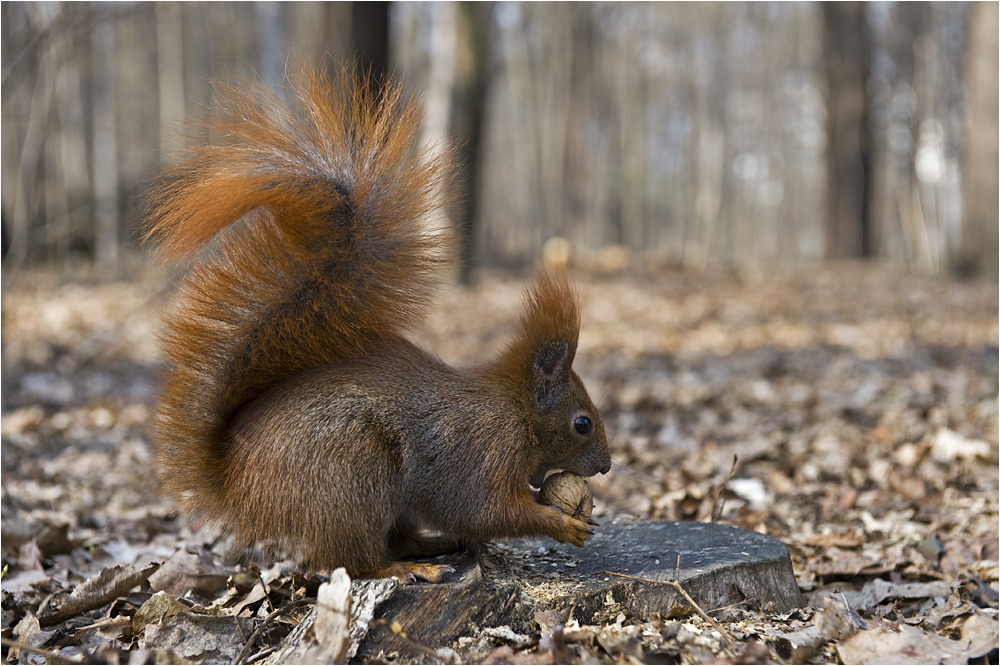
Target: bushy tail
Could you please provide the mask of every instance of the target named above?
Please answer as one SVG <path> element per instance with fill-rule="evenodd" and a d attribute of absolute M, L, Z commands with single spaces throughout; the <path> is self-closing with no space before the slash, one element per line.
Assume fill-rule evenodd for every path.
<path fill-rule="evenodd" d="M 404 101 L 399 85 L 387 85 L 376 101 L 364 80 L 345 71 L 338 85 L 322 74 L 307 70 L 291 80 L 303 113 L 297 115 L 271 93 L 249 82 L 222 90 L 229 118 L 201 122 L 214 142 L 195 148 L 189 160 L 169 169 L 153 196 L 148 234 L 168 260 L 190 260 L 192 264 L 161 344 L 170 365 L 154 425 L 155 453 L 166 490 L 188 511 L 207 512 L 220 501 L 224 468 L 222 444 L 228 421 L 236 410 L 275 383 L 302 370 L 362 354 L 381 341 L 392 338 L 423 315 L 443 264 L 451 254 L 445 240 L 425 227 L 425 216 L 437 206 L 447 173 L 446 156 L 431 159 L 416 149 L 420 112 L 418 105 Z"/>

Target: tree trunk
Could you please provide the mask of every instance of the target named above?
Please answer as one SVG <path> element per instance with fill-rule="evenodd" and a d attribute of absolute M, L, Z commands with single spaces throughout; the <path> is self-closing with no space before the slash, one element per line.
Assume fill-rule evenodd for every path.
<path fill-rule="evenodd" d="M 389 2 L 352 2 L 351 29 L 353 52 L 362 71 L 370 74 L 370 84 L 373 92 L 377 92 L 384 81 L 388 68 L 389 33 L 388 28 Z"/>
<path fill-rule="evenodd" d="M 962 174 L 964 210 L 961 243 L 958 256 L 953 259 L 953 269 L 960 274 L 980 273 L 998 278 L 998 191 L 1000 152 L 997 147 L 1000 140 L 1000 114 L 998 106 L 1000 72 L 998 72 L 998 5 L 994 3 L 973 3 L 968 31 L 966 77 L 969 93 L 968 100 L 972 116 L 966 135 Z"/>
<path fill-rule="evenodd" d="M 493 10 L 493 3 L 462 2 L 457 5 L 457 55 L 455 84 L 452 95 L 451 128 L 456 142 L 456 158 L 462 174 L 456 184 L 453 220 L 461 235 L 460 240 L 460 280 L 468 284 L 470 271 L 473 266 L 479 233 L 478 199 L 484 99 L 489 89 L 489 61 L 491 38 L 490 16 Z"/>
<path fill-rule="evenodd" d="M 95 212 L 95 256 L 98 266 L 106 270 L 115 270 L 118 264 L 119 236 L 120 227 L 117 135 L 115 93 L 115 50 L 114 17 L 106 14 L 96 22 L 92 31 L 93 65 L 93 161 Z"/>
<path fill-rule="evenodd" d="M 867 257 L 873 255 L 868 210 L 872 179 L 871 141 L 868 126 L 868 69 L 870 46 L 863 5 L 856 2 L 830 2 L 823 4 L 823 56 L 826 75 L 827 147 L 826 257 L 831 258 Z"/>

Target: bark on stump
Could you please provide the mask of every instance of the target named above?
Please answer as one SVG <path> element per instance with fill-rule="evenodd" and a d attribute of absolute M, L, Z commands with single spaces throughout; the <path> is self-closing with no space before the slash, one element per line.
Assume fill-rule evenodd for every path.
<path fill-rule="evenodd" d="M 450 647 L 460 637 L 478 634 L 482 629 L 506 627 L 515 634 L 538 636 L 535 612 L 553 610 L 568 612 L 582 625 L 614 623 L 621 614 L 625 621 L 647 621 L 653 611 L 665 616 L 686 603 L 675 588 L 649 581 L 677 581 L 704 611 L 741 603 L 781 613 L 803 605 L 786 547 L 772 537 L 722 524 L 685 522 L 657 522 L 620 517 L 599 527 L 583 549 L 536 538 L 483 545 L 477 555 L 467 554 L 443 558 L 457 568 L 450 581 L 443 584 L 399 586 L 393 581 L 355 581 L 356 591 L 371 595 L 370 586 L 394 586 L 374 610 L 374 618 L 386 621 L 370 628 L 355 625 L 350 657 L 372 657 L 395 650 L 407 655 L 413 650 L 387 627 L 396 622 L 409 639 L 429 648 Z M 611 576 L 607 571 L 632 577 Z"/>

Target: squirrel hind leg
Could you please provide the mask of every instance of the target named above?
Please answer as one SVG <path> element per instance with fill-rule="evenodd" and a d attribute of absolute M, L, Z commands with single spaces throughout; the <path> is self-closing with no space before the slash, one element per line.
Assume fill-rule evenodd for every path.
<path fill-rule="evenodd" d="M 372 578 L 397 578 L 404 584 L 409 584 L 414 582 L 418 579 L 431 583 L 440 583 L 446 581 L 455 570 L 451 565 L 416 562 L 405 562 L 400 561 L 390 563 L 370 574 Z"/>
<path fill-rule="evenodd" d="M 412 521 L 404 517 L 397 520 L 390 532 L 387 542 L 388 562 L 369 574 L 377 578 L 394 577 L 406 584 L 414 582 L 418 579 L 433 583 L 444 582 L 455 570 L 452 566 L 444 564 L 435 564 L 422 562 L 400 561 L 406 557 L 423 558 L 459 552 L 465 550 L 466 544 L 453 539 L 422 534 Z"/>
<path fill-rule="evenodd" d="M 400 559 L 414 557 L 429 557 L 460 552 L 466 550 L 467 546 L 464 542 L 440 536 L 431 536 L 422 534 L 412 521 L 406 518 L 400 518 L 393 527 L 388 538 L 388 551 L 394 559 Z"/>

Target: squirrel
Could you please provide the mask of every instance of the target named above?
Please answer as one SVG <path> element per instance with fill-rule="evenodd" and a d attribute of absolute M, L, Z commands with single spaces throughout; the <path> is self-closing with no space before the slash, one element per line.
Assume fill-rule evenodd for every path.
<path fill-rule="evenodd" d="M 410 342 L 403 333 L 422 318 L 451 253 L 448 240 L 428 228 L 425 217 L 441 205 L 440 191 L 450 176 L 449 157 L 416 150 L 421 109 L 392 81 L 372 93 L 365 77 L 345 70 L 339 81 L 305 66 L 289 77 L 303 113 L 298 114 L 261 85 L 247 82 L 221 89 L 229 114 L 202 122 L 215 142 L 197 146 L 183 162 L 168 168 L 152 193 L 146 234 L 166 261 L 188 265 L 160 340 L 167 367 L 152 424 L 153 455 L 165 493 L 196 520 L 215 524 L 242 548 L 258 545 L 291 553 L 301 565 L 321 570 L 344 567 L 351 576 L 443 580 L 451 568 L 401 559 L 434 555 L 500 538 L 546 536 L 582 547 L 593 527 L 536 501 L 535 491 L 549 471 L 561 469 L 587 477 L 610 471 L 610 456 L 602 419 L 572 366 L 579 336 L 580 310 L 565 273 L 540 273 L 526 292 L 516 334 L 496 357 L 468 368 L 456 369 Z"/>

